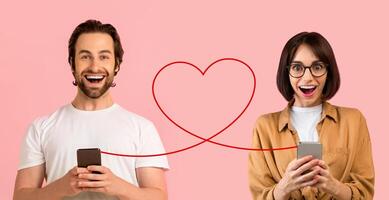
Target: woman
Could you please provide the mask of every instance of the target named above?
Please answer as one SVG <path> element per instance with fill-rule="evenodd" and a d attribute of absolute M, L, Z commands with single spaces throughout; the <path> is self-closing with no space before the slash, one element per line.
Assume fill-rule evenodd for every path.
<path fill-rule="evenodd" d="M 372 199 L 374 190 L 374 171 L 371 148 L 371 143 L 365 119 L 357 109 L 334 106 L 326 101 L 335 95 L 340 85 L 339 73 L 334 54 L 328 41 L 320 34 L 313 32 L 302 32 L 291 38 L 286 44 L 282 52 L 277 74 L 277 85 L 280 92 L 289 103 L 285 109 L 279 112 L 267 114 L 258 118 L 253 132 L 253 148 L 272 148 L 294 146 L 301 142 L 320 142 L 322 146 L 322 161 L 311 156 L 306 156 L 299 159 L 296 158 L 296 149 L 266 152 L 260 151 L 251 151 L 249 157 L 249 182 L 252 195 L 255 200 L 266 199 Z"/>

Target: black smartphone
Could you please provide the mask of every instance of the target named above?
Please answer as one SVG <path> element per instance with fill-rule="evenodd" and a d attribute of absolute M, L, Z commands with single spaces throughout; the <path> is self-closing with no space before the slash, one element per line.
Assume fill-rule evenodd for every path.
<path fill-rule="evenodd" d="M 297 157 L 298 159 L 308 155 L 312 155 L 314 158 L 322 160 L 322 144 L 317 142 L 300 142 L 298 146 L 297 153 Z"/>
<path fill-rule="evenodd" d="M 101 152 L 99 148 L 89 148 L 85 149 L 78 149 L 77 152 L 77 157 L 78 167 L 81 167 L 85 168 L 89 166 L 90 165 L 101 165 Z"/>

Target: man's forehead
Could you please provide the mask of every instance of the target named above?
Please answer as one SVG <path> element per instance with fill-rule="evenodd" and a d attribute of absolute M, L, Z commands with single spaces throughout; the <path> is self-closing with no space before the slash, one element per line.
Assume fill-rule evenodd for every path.
<path fill-rule="evenodd" d="M 114 46 L 112 37 L 109 34 L 105 33 L 95 32 L 97 33 L 85 33 L 81 34 L 77 40 L 75 47 L 76 47 L 76 51 L 86 50 L 87 51 L 92 52 L 109 51 L 113 51 Z"/>
<path fill-rule="evenodd" d="M 82 54 L 84 53 L 88 54 L 92 54 L 94 53 L 89 50 L 83 49 L 79 49 L 78 52 L 78 54 Z M 106 49 L 102 50 L 100 50 L 96 53 L 102 54 L 105 53 L 112 54 L 114 53 L 110 50 Z"/>

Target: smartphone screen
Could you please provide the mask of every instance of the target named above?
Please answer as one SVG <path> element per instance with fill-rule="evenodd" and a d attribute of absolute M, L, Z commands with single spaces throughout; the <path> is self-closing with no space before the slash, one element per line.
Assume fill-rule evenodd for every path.
<path fill-rule="evenodd" d="M 308 155 L 312 155 L 314 158 L 322 160 L 322 144 L 317 142 L 300 142 L 298 146 L 297 153 L 297 157 L 298 159 Z"/>
<path fill-rule="evenodd" d="M 85 168 L 90 165 L 101 165 L 101 153 L 99 148 L 90 148 L 88 149 L 78 149 L 77 152 L 77 157 L 78 167 L 82 167 Z"/>

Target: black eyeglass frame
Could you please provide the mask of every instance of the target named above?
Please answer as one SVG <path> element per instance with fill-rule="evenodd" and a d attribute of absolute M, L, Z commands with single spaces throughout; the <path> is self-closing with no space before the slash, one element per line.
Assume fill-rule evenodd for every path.
<path fill-rule="evenodd" d="M 288 65 L 287 66 L 288 71 L 289 75 L 293 77 L 294 78 L 300 78 L 304 76 L 306 69 L 309 69 L 310 72 L 313 77 L 318 78 L 326 74 L 327 72 L 328 74 L 328 66 L 330 66 L 326 63 L 319 61 L 318 62 L 314 62 L 310 65 L 312 66 L 306 66 L 302 63 L 301 62 L 295 63 L 297 62 L 293 63 L 292 63 Z M 291 71 L 290 69 L 293 64 L 298 64 L 303 65 L 301 66 L 305 69 L 304 70 L 301 76 L 293 76 L 290 71 Z M 318 64 L 318 63 L 323 64 L 323 65 L 325 68 L 325 72 L 321 75 L 317 76 L 312 73 L 311 69 L 313 65 Z"/>

